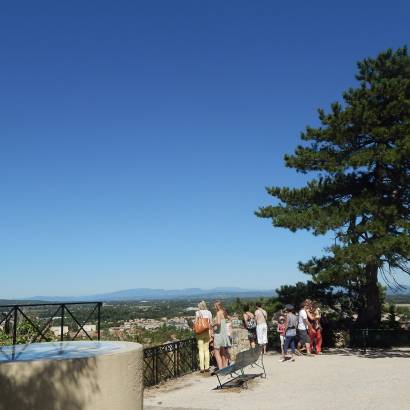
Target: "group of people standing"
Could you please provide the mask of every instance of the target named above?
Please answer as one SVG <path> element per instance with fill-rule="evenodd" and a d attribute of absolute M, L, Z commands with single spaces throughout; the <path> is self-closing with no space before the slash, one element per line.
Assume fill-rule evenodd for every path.
<path fill-rule="evenodd" d="M 221 369 L 229 365 L 230 359 L 230 349 L 232 345 L 232 324 L 227 312 L 220 301 L 214 302 L 214 316 L 208 308 L 205 301 L 201 301 L 198 305 L 194 325 L 194 329 L 197 338 L 199 357 L 199 366 L 202 373 L 210 371 L 211 360 L 215 361 L 215 367 Z M 277 330 L 280 336 L 282 355 L 281 361 L 294 360 L 293 355 L 297 352 L 296 347 L 300 350 L 306 349 L 308 355 L 312 355 L 312 345 L 314 344 L 316 353 L 321 354 L 322 337 L 321 333 L 320 312 L 319 306 L 307 298 L 301 305 L 297 314 L 293 305 L 286 305 L 283 313 L 278 319 Z M 243 327 L 247 330 L 250 347 L 254 348 L 257 343 L 261 348 L 263 353 L 266 353 L 268 341 L 268 316 L 261 303 L 257 301 L 255 312 L 251 311 L 249 305 L 244 306 L 242 319 Z"/>
<path fill-rule="evenodd" d="M 220 369 L 229 365 L 230 359 L 230 349 L 232 345 L 232 324 L 227 312 L 220 301 L 214 303 L 215 316 L 208 309 L 205 301 L 201 301 L 198 305 L 194 326 L 198 344 L 199 360 L 200 372 L 209 372 L 211 359 L 214 359 L 216 367 Z M 248 337 L 251 347 L 255 347 L 257 342 L 262 348 L 265 354 L 268 341 L 267 336 L 268 329 L 267 322 L 267 313 L 262 307 L 261 303 L 257 302 L 255 312 L 251 312 L 249 306 L 244 306 L 243 319 L 243 326 L 248 332 Z"/>
<path fill-rule="evenodd" d="M 307 299 L 300 305 L 300 309 L 297 316 L 293 305 L 286 305 L 284 315 L 279 318 L 277 329 L 280 335 L 281 342 L 282 356 L 281 361 L 294 360 L 293 356 L 296 352 L 297 346 L 300 351 L 306 348 L 306 352 L 309 356 L 313 354 L 312 346 L 315 345 L 315 352 L 321 355 L 322 337 L 322 329 L 320 321 L 321 315 L 319 307 L 311 299 Z M 290 348 L 290 356 L 288 353 Z"/>

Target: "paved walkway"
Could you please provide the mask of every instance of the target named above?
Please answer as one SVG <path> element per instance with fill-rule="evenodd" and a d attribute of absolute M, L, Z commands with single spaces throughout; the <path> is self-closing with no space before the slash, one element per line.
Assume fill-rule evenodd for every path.
<path fill-rule="evenodd" d="M 288 409 L 315 410 L 339 409 L 358 410 L 410 410 L 410 349 L 395 349 L 387 351 L 372 350 L 364 357 L 358 352 L 345 350 L 313 357 L 297 357 L 295 362 L 278 363 L 279 355 L 265 355 L 265 365 L 268 379 L 259 379 L 249 382 L 249 389 L 238 389 L 214 391 L 217 381 L 215 377 L 195 373 L 166 383 L 159 387 L 153 387 L 145 390 L 144 410 L 184 410 L 188 409 L 203 410 L 252 410 Z"/>

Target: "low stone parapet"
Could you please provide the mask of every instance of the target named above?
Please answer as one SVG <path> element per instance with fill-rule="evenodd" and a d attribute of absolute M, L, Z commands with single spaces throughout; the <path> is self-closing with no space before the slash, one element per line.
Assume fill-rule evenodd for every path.
<path fill-rule="evenodd" d="M 235 361 L 236 354 L 239 352 L 249 349 L 250 346 L 248 338 L 248 333 L 246 329 L 240 328 L 233 328 L 232 331 L 232 336 L 233 342 L 232 347 L 230 352 L 231 354 L 231 359 Z"/>

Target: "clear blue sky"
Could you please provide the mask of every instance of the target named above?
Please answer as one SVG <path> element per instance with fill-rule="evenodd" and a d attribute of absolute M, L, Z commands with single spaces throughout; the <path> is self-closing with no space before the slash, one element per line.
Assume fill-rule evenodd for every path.
<path fill-rule="evenodd" d="M 356 61 L 385 49 L 410 43 L 410 4 L 405 1 L 312 1 L 154 1 L 2 2 L 0 9 L 0 169 L 1 175 L 0 228 L 0 297 L 9 298 L 42 294 L 79 295 L 137 287 L 158 287 L 165 288 L 231 286 L 270 288 L 308 278 L 297 271 L 297 263 L 321 252 L 327 241 L 307 234 L 272 229 L 268 220 L 258 220 L 252 212 L 271 201 L 263 188 L 268 185 L 301 185 L 304 178 L 283 167 L 283 155 L 293 150 L 305 125 L 317 123 L 316 109 L 339 99 L 342 91 L 355 83 Z"/>

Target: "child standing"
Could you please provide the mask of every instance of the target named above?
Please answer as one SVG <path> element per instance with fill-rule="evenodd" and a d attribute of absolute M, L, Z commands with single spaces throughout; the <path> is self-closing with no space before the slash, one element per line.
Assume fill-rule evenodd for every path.
<path fill-rule="evenodd" d="M 284 316 L 280 316 L 278 321 L 277 328 L 277 332 L 279 333 L 280 339 L 281 353 L 283 357 L 284 351 L 285 333 L 285 320 Z"/>

